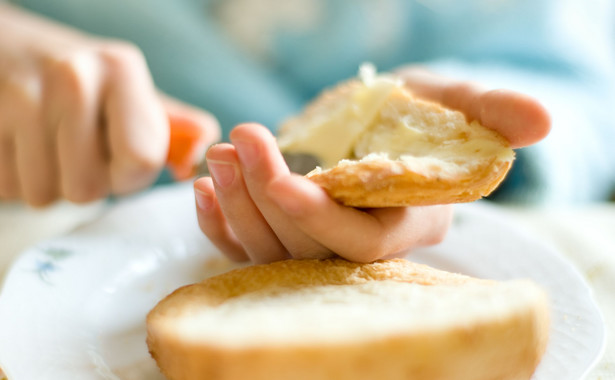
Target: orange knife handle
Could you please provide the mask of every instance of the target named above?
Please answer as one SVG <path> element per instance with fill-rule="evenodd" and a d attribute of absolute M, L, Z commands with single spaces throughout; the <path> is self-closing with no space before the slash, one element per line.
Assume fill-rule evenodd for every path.
<path fill-rule="evenodd" d="M 196 174 L 196 162 L 194 162 L 196 151 L 199 147 L 200 143 L 204 138 L 204 129 L 194 122 L 188 119 L 172 115 L 169 115 L 170 137 L 169 148 L 166 163 L 167 168 L 169 169 L 174 179 L 179 181 L 188 179 L 192 177 Z"/>

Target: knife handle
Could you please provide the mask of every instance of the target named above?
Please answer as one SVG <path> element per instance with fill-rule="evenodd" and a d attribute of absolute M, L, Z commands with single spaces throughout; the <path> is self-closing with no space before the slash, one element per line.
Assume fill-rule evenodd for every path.
<path fill-rule="evenodd" d="M 205 137 L 205 130 L 196 123 L 189 119 L 173 115 L 169 115 L 170 136 L 169 147 L 166 163 L 166 167 L 171 173 L 173 179 L 177 181 L 186 180 L 192 177 L 196 174 L 196 167 L 199 162 L 194 162 L 197 149 L 201 148 L 201 144 Z"/>

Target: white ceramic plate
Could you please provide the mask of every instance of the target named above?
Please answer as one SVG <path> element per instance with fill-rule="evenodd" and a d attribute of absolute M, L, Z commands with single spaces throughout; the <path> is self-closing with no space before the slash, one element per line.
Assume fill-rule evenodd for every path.
<path fill-rule="evenodd" d="M 10 380 L 81 379 L 163 380 L 146 349 L 144 321 L 146 314 L 162 297 L 178 287 L 227 270 L 231 267 L 201 234 L 196 223 L 190 185 L 175 185 L 159 189 L 115 205 L 100 219 L 65 236 L 44 242 L 24 252 L 9 271 L 0 298 L 0 365 Z M 531 278 L 544 286 L 550 294 L 553 320 L 551 338 L 546 354 L 533 380 L 578 380 L 598 361 L 604 347 L 604 323 L 588 287 L 574 268 L 554 251 L 505 221 L 495 207 L 477 203 L 458 207 L 454 224 L 443 244 L 413 253 L 412 258 L 441 269 L 494 279 Z"/>

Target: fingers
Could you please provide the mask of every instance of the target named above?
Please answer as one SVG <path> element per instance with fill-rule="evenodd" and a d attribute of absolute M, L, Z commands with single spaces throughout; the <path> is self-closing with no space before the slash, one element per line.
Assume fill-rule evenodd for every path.
<path fill-rule="evenodd" d="M 239 160 L 234 147 L 229 144 L 219 144 L 211 148 L 207 153 L 208 168 L 211 172 L 217 200 L 229 226 L 238 240 L 244 248 L 248 257 L 255 263 L 269 262 L 288 258 L 288 253 L 248 193 L 239 165 Z M 214 243 L 219 242 L 223 235 L 208 234 L 209 229 L 207 228 L 203 231 L 211 238 Z"/>
<path fill-rule="evenodd" d="M 110 181 L 107 160 L 106 140 L 100 112 L 102 80 L 102 68 L 98 60 L 90 54 L 73 55 L 70 60 L 57 63 L 47 75 L 46 86 L 43 97 L 46 132 L 54 134 L 51 139 L 55 139 L 59 169 L 58 177 L 59 185 L 62 196 L 72 202 L 81 203 L 89 202 L 106 196 L 110 190 Z"/>
<path fill-rule="evenodd" d="M 32 77 L 26 75 L 18 77 L 13 83 L 5 83 L 0 98 L 3 104 L 1 127 L 3 131 L 2 155 L 7 161 L 2 164 L 5 181 L 15 181 L 13 187 L 9 184 L 2 186 L 14 195 L 19 190 L 19 197 L 36 207 L 47 205 L 56 198 L 59 190 L 56 183 L 57 168 L 56 161 L 52 159 L 55 153 L 55 147 L 48 134 L 41 123 L 38 108 L 39 104 L 40 88 Z"/>
<path fill-rule="evenodd" d="M 20 198 L 20 190 L 16 159 L 16 149 L 15 132 L 13 127 L 15 117 L 10 114 L 8 105 L 12 105 L 11 109 L 15 107 L 14 103 L 9 102 L 15 98 L 8 88 L 8 85 L 0 80 L 0 200 L 15 200 Z"/>
<path fill-rule="evenodd" d="M 220 249 L 232 258 L 238 256 L 235 240 L 240 243 L 245 253 L 252 261 L 257 263 L 268 262 L 294 257 L 327 257 L 332 254 L 328 249 L 315 241 L 294 226 L 288 216 L 284 214 L 266 193 L 267 184 L 275 177 L 291 175 L 280 153 L 270 132 L 261 126 L 252 124 L 237 127 L 230 135 L 234 145 L 226 144 L 214 145 L 207 153 L 207 162 L 213 178 L 212 183 L 215 189 L 215 198 L 211 196 L 206 180 L 198 180 L 194 188 L 207 194 L 203 209 L 198 210 L 201 229 Z M 207 207 L 208 200 L 213 200 L 216 205 Z M 217 206 L 223 215 L 218 214 Z"/>
<path fill-rule="evenodd" d="M 343 206 L 333 201 L 322 188 L 305 178 L 289 173 L 271 135 L 264 127 L 247 123 L 236 128 L 231 134 L 232 144 L 220 144 L 213 147 L 207 153 L 208 164 L 214 179 L 201 179 L 195 182 L 195 194 L 200 227 L 216 246 L 232 258 L 243 258 L 244 254 L 255 262 L 268 262 L 289 257 L 300 258 L 322 258 L 337 254 L 349 260 L 364 262 L 397 256 L 415 247 L 434 244 L 442 240 L 450 224 L 453 207 L 445 206 L 360 210 Z"/>
<path fill-rule="evenodd" d="M 481 94 L 471 107 L 473 117 L 488 127 L 498 131 L 511 142 L 513 148 L 528 146 L 538 142 L 547 136 L 551 127 L 550 115 L 543 106 L 534 99 L 528 96 L 508 90 L 491 90 Z"/>
<path fill-rule="evenodd" d="M 248 255 L 227 222 L 223 212 L 216 197 L 213 181 L 210 177 L 198 178 L 194 183 L 195 198 L 198 222 L 201 230 L 207 235 L 215 246 L 216 246 L 230 258 L 235 261 L 244 261 L 248 260 Z"/>
<path fill-rule="evenodd" d="M 21 195 L 29 204 L 35 207 L 39 207 L 46 206 L 57 198 L 59 191 L 56 180 L 57 172 L 56 161 L 47 159 L 50 157 L 55 157 L 55 148 L 35 121 L 23 119 L 20 132 L 19 130 L 16 137 L 16 168 L 18 173 Z"/>
<path fill-rule="evenodd" d="M 407 208 L 392 208 L 363 211 L 342 206 L 333 201 L 322 189 L 303 177 L 293 175 L 271 183 L 268 189 L 271 196 L 288 215 L 292 216 L 294 225 L 337 254 L 349 260 L 361 262 L 369 262 L 379 259 L 392 256 L 419 246 L 434 244 L 442 240 L 450 224 L 452 212 L 451 206 L 438 206 Z"/>
<path fill-rule="evenodd" d="M 437 75 L 419 67 L 412 66 L 400 69 L 398 73 L 408 86 L 416 95 L 439 103 L 447 107 L 463 112 L 469 120 L 478 120 L 482 125 L 495 130 L 508 139 L 513 148 L 528 146 L 541 140 L 549 133 L 551 126 L 550 116 L 547 110 L 536 100 L 526 95 L 507 90 L 488 90 L 475 83 L 463 81 L 457 81 Z"/>
<path fill-rule="evenodd" d="M 315 257 L 327 257 L 331 255 L 330 251 L 307 235 L 296 228 L 288 216 L 278 206 L 266 191 L 268 184 L 279 177 L 288 177 L 290 173 L 288 168 L 280 153 L 273 135 L 264 127 L 257 124 L 244 124 L 236 127 L 230 134 L 230 138 L 237 152 L 239 158 L 241 171 L 250 197 L 254 202 L 263 216 L 285 248 L 294 258 Z"/>
<path fill-rule="evenodd" d="M 12 138 L 5 136 L 0 136 L 0 200 L 14 200 L 20 198 L 19 180 L 17 171 L 15 145 Z"/>
<path fill-rule="evenodd" d="M 103 53 L 109 74 L 113 79 L 108 85 L 104 108 L 104 114 L 106 122 L 110 161 L 110 181 L 112 192 L 116 194 L 130 193 L 148 186 L 154 181 L 164 164 L 168 150 L 169 132 L 168 120 L 154 87 L 142 55 L 136 48 L 125 44 L 115 44 L 105 49 Z"/>

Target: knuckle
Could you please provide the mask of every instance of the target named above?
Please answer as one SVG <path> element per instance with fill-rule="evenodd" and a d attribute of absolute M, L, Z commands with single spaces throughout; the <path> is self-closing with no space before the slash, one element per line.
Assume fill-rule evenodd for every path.
<path fill-rule="evenodd" d="M 461 81 L 450 85 L 446 87 L 443 93 L 443 100 L 445 104 L 449 104 L 455 107 L 459 107 L 463 108 L 469 100 L 473 99 L 476 94 L 476 90 L 477 86 L 473 82 L 467 81 Z"/>
<path fill-rule="evenodd" d="M 72 57 L 70 58 L 66 58 L 61 61 L 56 63 L 52 75 L 56 76 L 56 78 L 61 78 L 61 82 L 64 87 L 68 88 L 73 91 L 80 92 L 81 88 L 82 88 L 81 83 L 82 81 L 78 65 L 77 58 Z"/>
<path fill-rule="evenodd" d="M 464 93 L 472 92 L 476 87 L 476 84 L 470 81 L 460 81 L 450 86 L 452 91 L 454 91 Z"/>
<path fill-rule="evenodd" d="M 93 88 L 92 84 L 97 76 L 99 64 L 96 57 L 91 52 L 81 50 L 72 52 L 56 60 L 45 76 L 45 85 L 49 91 L 54 91 L 48 95 L 64 97 L 68 97 L 73 105 L 79 107 L 90 99 L 90 93 Z"/>
<path fill-rule="evenodd" d="M 9 78 L 4 78 L 0 83 L 0 118 L 5 119 L 11 115 L 13 118 L 25 115 L 31 115 L 33 110 L 39 105 L 42 90 L 40 80 L 36 75 L 16 74 Z"/>
<path fill-rule="evenodd" d="M 145 63 L 145 59 L 143 54 L 139 47 L 132 43 L 125 41 L 113 40 L 111 41 L 107 41 L 102 44 L 100 50 L 101 57 L 111 66 L 116 69 L 120 69 L 129 66 L 139 65 L 144 67 Z"/>

